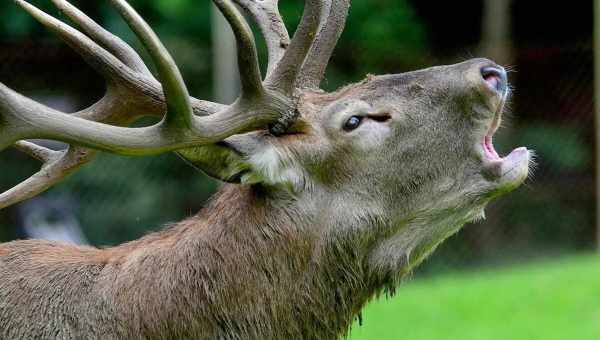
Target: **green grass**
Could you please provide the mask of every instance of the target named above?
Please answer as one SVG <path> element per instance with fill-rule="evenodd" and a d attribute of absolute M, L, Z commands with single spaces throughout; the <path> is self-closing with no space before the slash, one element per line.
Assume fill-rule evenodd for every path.
<path fill-rule="evenodd" d="M 525 265 L 505 269 L 443 275 L 433 279 L 420 279 L 406 284 L 398 289 L 397 295 L 391 299 L 383 298 L 370 304 L 363 313 L 363 326 L 354 325 L 350 340 L 432 340 L 436 339 L 451 340 L 600 340 L 600 256 L 587 256 Z"/>

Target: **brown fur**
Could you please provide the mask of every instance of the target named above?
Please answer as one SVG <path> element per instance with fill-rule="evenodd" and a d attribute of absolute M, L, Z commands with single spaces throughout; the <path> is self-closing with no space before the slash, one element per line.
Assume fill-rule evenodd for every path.
<path fill-rule="evenodd" d="M 0 260 L 0 339 L 62 338 L 73 339 L 94 337 L 108 339 L 285 339 L 299 338 L 332 339 L 347 329 L 350 318 L 373 292 L 349 295 L 337 286 L 348 273 L 328 272 L 330 259 L 325 252 L 316 251 L 315 238 L 302 232 L 295 220 L 306 218 L 298 216 L 280 216 L 251 190 L 227 186 L 211 205 L 197 216 L 160 232 L 121 246 L 104 250 L 55 244 L 43 241 L 19 241 L 0 245 L 3 255 Z M 338 301 L 337 306 L 325 304 L 327 300 Z M 340 315 L 334 323 L 328 315 Z M 351 280 L 365 280 L 353 276 Z M 330 295 L 344 294 L 334 298 Z"/>
<path fill-rule="evenodd" d="M 184 154 L 190 161 L 226 178 L 238 171 L 243 185 L 226 185 L 199 215 L 136 241 L 108 249 L 60 245 L 42 241 L 19 241 L 0 245 L 0 340 L 33 339 L 220 339 L 224 340 L 335 339 L 348 333 L 351 324 L 368 300 L 387 290 L 393 291 L 407 272 L 416 266 L 444 240 L 466 223 L 480 217 L 488 201 L 517 187 L 527 178 L 530 155 L 526 149 L 517 150 L 502 160 L 485 158 L 482 142 L 503 108 L 507 92 L 491 89 L 482 77 L 482 68 L 494 64 L 482 59 L 404 74 L 374 77 L 331 95 L 313 93 L 302 97 L 299 107 L 302 117 L 296 134 L 277 138 L 263 132 L 232 136 L 219 146 Z M 343 125 L 353 116 L 363 117 L 362 124 L 351 130 Z M 206 154 L 220 153 L 219 162 L 206 162 Z M 368 117 L 384 113 L 389 118 L 381 120 Z"/>

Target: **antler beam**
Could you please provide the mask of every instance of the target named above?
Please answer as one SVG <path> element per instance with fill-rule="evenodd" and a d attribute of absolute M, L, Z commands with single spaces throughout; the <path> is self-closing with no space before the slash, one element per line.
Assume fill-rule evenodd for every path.
<path fill-rule="evenodd" d="M 5 123 L 13 133 L 0 137 L 0 147 L 5 147 L 15 142 L 14 133 L 18 139 L 37 138 L 54 139 L 115 153 L 134 155 L 154 154 L 192 146 L 213 143 L 229 136 L 259 128 L 275 121 L 279 116 L 282 108 L 287 111 L 285 98 L 275 95 L 261 102 L 268 105 L 249 105 L 253 98 L 264 96 L 255 52 L 240 58 L 243 79 L 248 80 L 244 97 L 246 99 L 210 116 L 194 116 L 187 89 L 176 65 L 158 38 L 136 12 L 124 0 L 112 0 L 113 4 L 143 43 L 157 66 L 167 105 L 165 119 L 156 125 L 142 128 L 122 128 L 65 115 L 26 98 L 5 87 L 0 87 Z M 57 33 L 84 56 L 98 71 L 105 75 L 109 83 L 131 83 L 135 73 L 114 56 L 81 33 L 39 10 L 25 1 L 17 0 L 20 5 L 49 29 Z M 218 1 L 227 17 L 236 22 L 234 27 L 241 39 L 240 46 L 248 46 L 255 51 L 253 40 L 248 35 L 249 29 L 243 26 L 242 18 L 229 1 Z"/>
<path fill-rule="evenodd" d="M 125 0 L 109 0 L 138 37 L 149 54 L 158 72 L 158 80 L 154 78 L 140 56 L 122 40 L 106 30 L 66 0 L 51 0 L 81 31 L 69 26 L 23 0 L 14 1 L 48 29 L 56 34 L 83 57 L 108 82 L 105 96 L 91 107 L 70 115 L 57 111 L 23 96 L 0 83 L 0 151 L 11 145 L 44 163 L 40 171 L 7 192 L 0 194 L 0 209 L 39 194 L 95 158 L 96 150 L 127 155 L 149 155 L 216 143 L 230 136 L 266 127 L 275 123 L 284 130 L 293 123 L 298 89 L 317 87 L 345 22 L 350 0 L 306 0 L 302 21 L 291 41 L 278 9 L 278 0 L 213 0 L 233 29 L 237 42 L 242 94 L 234 104 L 228 106 L 192 98 L 173 59 L 159 39 L 148 25 Z M 266 41 L 269 54 L 267 78 L 262 80 L 253 33 L 234 3 L 239 6 L 256 21 Z M 71 144 L 66 151 L 53 151 L 23 140 L 33 138 L 58 140 Z M 133 128 L 124 127 L 147 115 L 164 117 L 159 123 L 147 127 Z"/>

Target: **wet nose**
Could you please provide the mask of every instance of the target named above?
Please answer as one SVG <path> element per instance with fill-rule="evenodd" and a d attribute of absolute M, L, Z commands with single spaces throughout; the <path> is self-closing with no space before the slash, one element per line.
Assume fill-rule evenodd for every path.
<path fill-rule="evenodd" d="M 508 82 L 507 75 L 505 69 L 497 65 L 492 66 L 485 66 L 480 69 L 481 75 L 483 79 L 491 89 L 495 90 L 503 94 L 507 89 Z"/>

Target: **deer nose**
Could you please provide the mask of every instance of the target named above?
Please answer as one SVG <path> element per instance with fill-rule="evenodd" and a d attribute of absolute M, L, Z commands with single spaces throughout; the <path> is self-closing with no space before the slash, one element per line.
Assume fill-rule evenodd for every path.
<path fill-rule="evenodd" d="M 481 68 L 481 74 L 483 79 L 487 84 L 490 88 L 503 94 L 507 89 L 508 83 L 507 74 L 504 68 L 496 65 L 494 66 L 485 66 Z"/>

